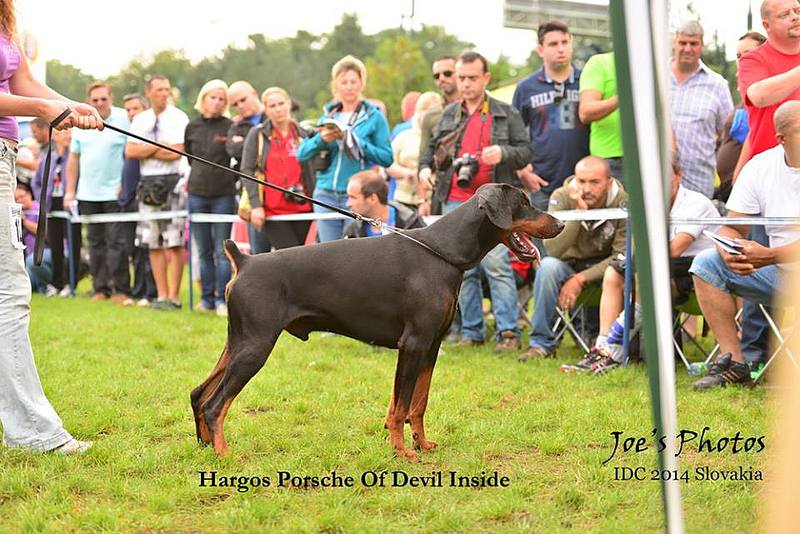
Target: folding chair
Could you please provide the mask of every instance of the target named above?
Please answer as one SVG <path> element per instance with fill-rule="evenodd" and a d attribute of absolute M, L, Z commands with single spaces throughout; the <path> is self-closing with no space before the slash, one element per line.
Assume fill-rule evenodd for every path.
<path fill-rule="evenodd" d="M 591 284 L 584 288 L 576 300 L 575 306 L 570 310 L 564 310 L 556 305 L 556 312 L 558 316 L 552 330 L 555 334 L 556 342 L 559 342 L 568 330 L 576 342 L 582 348 L 585 353 L 590 351 L 590 344 L 582 337 L 573 324 L 573 320 L 586 306 L 599 306 L 602 293 L 602 287 L 598 284 Z"/>
<path fill-rule="evenodd" d="M 759 303 L 759 308 L 766 319 L 773 333 L 778 341 L 778 345 L 769 357 L 763 367 L 758 370 L 751 373 L 751 377 L 755 383 L 761 378 L 771 364 L 781 352 L 785 352 L 797 369 L 800 370 L 800 366 L 794 355 L 788 346 L 788 342 L 795 333 L 797 326 L 797 310 L 794 309 L 795 316 L 792 325 L 781 330 L 777 325 L 764 306 Z"/>

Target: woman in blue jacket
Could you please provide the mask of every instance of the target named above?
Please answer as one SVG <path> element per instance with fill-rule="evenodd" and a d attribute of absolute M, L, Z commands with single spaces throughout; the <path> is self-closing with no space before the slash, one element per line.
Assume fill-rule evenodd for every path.
<path fill-rule="evenodd" d="M 325 106 L 323 115 L 318 122 L 319 132 L 302 142 L 297 152 L 298 161 L 307 161 L 318 156 L 317 179 L 313 197 L 322 201 L 347 209 L 347 198 L 346 191 L 349 179 L 354 173 L 377 166 L 388 167 L 393 161 L 389 127 L 385 117 L 375 105 L 365 100 L 363 96 L 367 75 L 364 64 L 355 57 L 348 55 L 338 61 L 333 67 L 331 73 L 331 84 L 334 101 Z M 317 224 L 319 242 L 341 239 L 346 219 L 319 220 Z M 317 213 L 325 213 L 331 211 L 316 205 L 313 210 Z"/>

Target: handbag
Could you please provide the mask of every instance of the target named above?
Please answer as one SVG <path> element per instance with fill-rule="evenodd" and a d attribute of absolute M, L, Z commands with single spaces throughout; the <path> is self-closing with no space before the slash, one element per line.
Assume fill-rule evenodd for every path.
<path fill-rule="evenodd" d="M 434 150 L 432 171 L 437 172 L 443 172 L 448 170 L 452 163 L 453 156 L 456 152 L 459 141 L 468 121 L 463 121 L 457 128 L 441 137 L 436 143 Z"/>
<path fill-rule="evenodd" d="M 160 207 L 166 204 L 171 191 L 173 191 L 179 180 L 179 174 L 168 174 L 166 175 L 150 175 L 141 177 L 136 189 L 136 195 L 139 202 L 149 206 Z"/>

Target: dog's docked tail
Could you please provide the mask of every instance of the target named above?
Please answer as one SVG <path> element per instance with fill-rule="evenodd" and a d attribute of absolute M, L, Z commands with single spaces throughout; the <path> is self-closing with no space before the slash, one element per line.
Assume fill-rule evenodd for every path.
<path fill-rule="evenodd" d="M 236 244 L 233 240 L 228 239 L 223 242 L 223 247 L 226 255 L 231 265 L 232 271 L 232 280 L 241 268 L 247 261 L 250 257 L 248 255 L 241 253 Z"/>

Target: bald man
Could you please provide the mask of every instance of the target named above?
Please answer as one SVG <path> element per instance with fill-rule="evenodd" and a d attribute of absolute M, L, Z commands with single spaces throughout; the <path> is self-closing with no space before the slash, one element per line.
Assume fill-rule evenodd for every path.
<path fill-rule="evenodd" d="M 694 387 L 698 390 L 749 382 L 750 370 L 742 354 L 735 324 L 736 305 L 730 294 L 738 295 L 748 301 L 768 305 L 775 293 L 784 290 L 781 283 L 783 269 L 796 260 L 800 231 L 793 227 L 765 225 L 769 247 L 743 238 L 748 235 L 749 225 L 726 225 L 719 230 L 719 234 L 737 241 L 741 247 L 738 254 L 729 253 L 719 247 L 697 255 L 690 270 L 693 275 L 696 294 L 704 315 L 720 345 L 721 355 L 709 371 L 709 375 L 695 382 Z M 774 125 L 778 145 L 753 157 L 744 167 L 734 185 L 727 203 L 728 217 L 800 217 L 800 101 L 790 101 L 781 105 L 774 113 Z"/>
<path fill-rule="evenodd" d="M 533 291 L 535 306 L 531 319 L 532 329 L 528 350 L 519 356 L 520 362 L 534 358 L 555 356 L 556 340 L 552 327 L 556 317 L 556 306 L 565 310 L 573 308 L 583 288 L 588 284 L 601 282 L 604 271 L 614 257 L 625 252 L 626 220 L 567 221 L 563 231 L 555 238 L 543 241 L 550 256 L 543 258 L 536 273 Z M 551 195 L 549 209 L 551 213 L 563 210 L 586 210 L 623 207 L 628 197 L 620 182 L 611 176 L 608 162 L 596 156 L 586 156 L 575 165 L 575 174 Z"/>
<path fill-rule="evenodd" d="M 233 123 L 229 130 L 226 145 L 226 151 L 236 162 L 234 168 L 238 169 L 242 156 L 243 144 L 248 132 L 253 127 L 266 121 L 265 108 L 253 86 L 248 81 L 235 81 L 228 88 L 228 102 L 232 109 Z"/>

